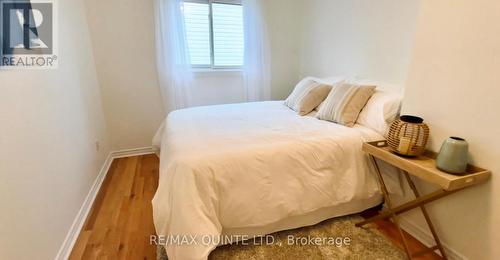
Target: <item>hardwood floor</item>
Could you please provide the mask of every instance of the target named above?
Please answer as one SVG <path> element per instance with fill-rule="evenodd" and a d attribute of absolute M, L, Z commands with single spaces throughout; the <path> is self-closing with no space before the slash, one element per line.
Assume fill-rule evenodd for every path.
<path fill-rule="evenodd" d="M 159 162 L 156 155 L 145 155 L 114 160 L 81 233 L 69 259 L 156 259 L 156 247 L 149 244 L 149 236 L 155 234 L 153 222 L 151 201 L 158 186 L 158 172 Z"/>
<path fill-rule="evenodd" d="M 156 246 L 149 244 L 149 236 L 155 234 L 153 222 L 151 202 L 158 185 L 158 174 L 159 162 L 156 155 L 142 155 L 114 160 L 107 175 L 71 254 L 70 259 L 156 259 Z M 402 244 L 395 226 L 389 221 L 377 221 L 378 229 L 399 247 L 402 248 Z M 417 240 L 408 235 L 408 242 L 413 252 L 427 248 Z M 441 259 L 437 254 L 429 254 L 414 259 L 426 260 Z M 376 213 L 376 209 L 363 212 L 362 217 L 368 217 Z"/>
<path fill-rule="evenodd" d="M 389 239 L 398 247 L 402 250 L 404 250 L 404 246 L 402 241 L 398 230 L 394 224 L 389 220 L 379 220 L 374 222 L 378 229 L 382 234 Z M 409 248 L 412 253 L 418 252 L 428 248 L 418 240 L 413 237 L 405 231 L 403 230 Z M 415 260 L 435 260 L 442 259 L 442 257 L 434 252 L 431 253 L 412 258 Z M 378 214 L 378 209 L 369 209 L 369 210 L 362 212 L 361 216 L 367 219 Z"/>

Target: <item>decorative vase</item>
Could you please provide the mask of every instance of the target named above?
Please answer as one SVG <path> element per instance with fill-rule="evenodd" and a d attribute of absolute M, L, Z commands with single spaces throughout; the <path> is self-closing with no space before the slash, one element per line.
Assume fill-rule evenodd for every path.
<path fill-rule="evenodd" d="M 458 137 L 449 137 L 444 141 L 442 145 L 439 153 L 436 160 L 436 164 L 437 168 L 443 171 L 453 174 L 458 175 L 462 175 L 466 172 L 468 161 L 468 143 L 465 139 Z"/>
<path fill-rule="evenodd" d="M 388 133 L 387 142 L 392 151 L 398 154 L 406 156 L 417 156 L 423 154 L 429 137 L 429 129 L 422 118 L 408 115 L 402 115 L 399 119 L 394 121 L 391 126 Z"/>

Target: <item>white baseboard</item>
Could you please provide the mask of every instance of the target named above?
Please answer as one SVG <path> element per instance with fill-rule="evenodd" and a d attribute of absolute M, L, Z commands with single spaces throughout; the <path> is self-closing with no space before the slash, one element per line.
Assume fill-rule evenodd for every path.
<path fill-rule="evenodd" d="M 58 253 L 55 258 L 57 260 L 61 260 L 68 259 L 73 247 L 84 224 L 94 201 L 109 169 L 113 160 L 112 153 L 109 153 L 101 169 L 90 190 L 85 199 L 83 204 L 75 218 L 69 231 Z"/>
<path fill-rule="evenodd" d="M 407 232 L 426 246 L 431 247 L 435 245 L 434 239 L 432 235 L 429 231 L 425 230 L 407 218 L 403 217 L 400 217 L 399 220 L 401 227 Z M 445 251 L 449 259 L 454 260 L 467 260 L 468 258 L 464 256 L 452 248 L 448 245 L 442 242 Z"/>
<path fill-rule="evenodd" d="M 147 154 L 151 154 L 155 153 L 153 147 L 145 147 L 141 148 L 137 148 L 133 149 L 122 150 L 111 152 L 111 154 L 113 159 L 122 158 L 126 157 L 143 155 Z"/>
<path fill-rule="evenodd" d="M 114 159 L 155 153 L 152 147 L 143 147 L 145 148 L 140 148 L 116 151 L 113 151 L 109 153 L 94 182 L 81 207 L 66 236 L 64 241 L 57 254 L 54 260 L 64 260 L 68 259 L 84 224 L 91 209 L 97 195 L 105 178 Z"/>

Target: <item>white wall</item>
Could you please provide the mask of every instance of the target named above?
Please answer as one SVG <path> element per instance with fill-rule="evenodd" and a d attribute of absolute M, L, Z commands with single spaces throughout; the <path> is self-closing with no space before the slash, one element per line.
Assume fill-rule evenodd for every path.
<path fill-rule="evenodd" d="M 164 113 L 157 79 L 155 55 L 154 30 L 153 0 L 86 0 L 87 12 L 92 38 L 99 81 L 101 86 L 104 108 L 112 149 L 116 150 L 151 146 L 152 137 L 164 117 Z"/>
<path fill-rule="evenodd" d="M 285 99 L 291 92 L 300 78 L 300 52 L 302 41 L 302 32 L 303 12 L 304 0 L 264 0 L 265 6 L 265 18 L 267 22 L 272 54 L 271 52 L 272 98 L 276 100 Z"/>
<path fill-rule="evenodd" d="M 498 114 L 500 110 L 500 29 L 500 2 L 495 0 L 470 1 L 466 0 L 440 0 L 438 1 L 422 1 L 412 65 L 410 69 L 403 110 L 407 113 L 420 115 L 425 118 L 431 129 L 431 148 L 437 152 L 444 138 L 454 135 L 466 138 L 470 144 L 470 152 L 473 163 L 492 170 L 494 176 L 489 183 L 460 192 L 430 205 L 431 215 L 444 242 L 469 259 L 500 259 L 500 250 L 498 243 L 500 239 L 500 181 L 496 176 L 500 171 L 500 124 Z M 422 226 L 422 217 L 415 213 L 405 218 Z M 429 187 L 420 185 L 424 190 Z"/>
<path fill-rule="evenodd" d="M 85 14 L 82 0 L 76 1 L 58 1 L 59 27 L 59 70 L 0 70 L 0 243 L 0 259 L 54 259 L 91 186 L 95 179 L 108 151 L 105 125 Z M 97 152 L 94 145 L 96 140 L 101 141 L 101 150 Z"/>
<path fill-rule="evenodd" d="M 377 0 L 308 0 L 304 6 L 305 15 L 304 19 L 301 70 L 302 76 L 313 75 L 322 77 L 336 75 L 358 76 L 400 85 L 403 86 L 406 81 L 408 67 L 409 67 L 418 11 L 418 0 Z"/>
<path fill-rule="evenodd" d="M 104 109 L 112 147 L 115 150 L 150 146 L 152 137 L 165 116 L 161 101 L 156 69 L 154 34 L 154 17 L 153 0 L 86 0 L 99 79 L 102 90 Z M 300 16 L 302 0 L 265 0 L 265 18 L 268 23 L 272 50 L 272 98 L 281 100 L 288 95 L 298 79 L 299 64 L 300 32 Z M 197 73 L 191 92 L 189 103 L 194 106 L 241 102 L 245 102 L 245 91 L 241 74 L 234 72 L 213 73 Z"/>
<path fill-rule="evenodd" d="M 246 98 L 246 91 L 244 85 L 244 80 L 241 71 L 221 71 L 215 72 L 211 71 L 195 72 L 194 80 L 187 93 L 189 106 L 200 106 L 222 104 L 236 103 L 245 102 Z"/>

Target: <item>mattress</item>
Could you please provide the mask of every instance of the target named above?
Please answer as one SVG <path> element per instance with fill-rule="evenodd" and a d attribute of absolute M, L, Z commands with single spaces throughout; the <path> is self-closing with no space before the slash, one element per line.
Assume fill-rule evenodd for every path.
<path fill-rule="evenodd" d="M 363 142 L 384 139 L 376 131 L 359 125 L 350 128 L 330 122 L 319 120 L 312 116 L 299 116 L 280 101 L 272 101 L 191 108 L 171 112 L 167 118 L 161 136 L 160 177 L 158 190 L 153 200 L 153 215 L 157 234 L 168 238 L 181 236 L 189 236 L 191 244 L 168 243 L 164 246 L 170 259 L 206 259 L 210 253 L 221 242 L 214 239 L 224 234 L 248 234 L 261 235 L 284 229 L 314 224 L 327 218 L 358 212 L 380 203 L 380 194 L 371 163 L 361 149 Z"/>

